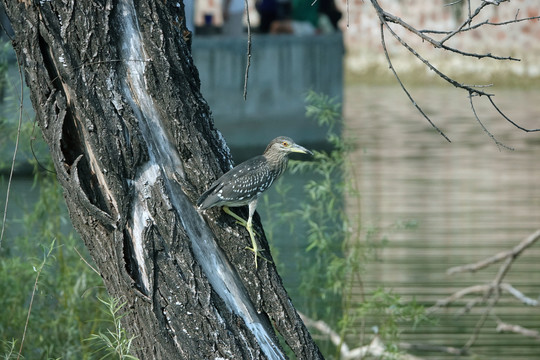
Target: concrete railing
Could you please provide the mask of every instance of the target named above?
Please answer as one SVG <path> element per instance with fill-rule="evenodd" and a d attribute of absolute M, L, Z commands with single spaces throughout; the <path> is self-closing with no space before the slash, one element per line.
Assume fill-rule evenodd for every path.
<path fill-rule="evenodd" d="M 304 146 L 309 146 L 324 139 L 325 130 L 320 128 L 312 121 L 305 118 L 304 96 L 307 91 L 312 89 L 342 100 L 343 94 L 343 46 L 341 33 L 332 35 L 310 36 L 301 37 L 288 35 L 278 36 L 268 36 L 260 35 L 252 37 L 252 55 L 249 76 L 247 102 L 243 98 L 243 91 L 246 60 L 247 38 L 231 38 L 220 36 L 207 37 L 199 36 L 194 39 L 192 48 L 195 62 L 200 74 L 203 95 L 207 100 L 213 113 L 216 126 L 223 134 L 228 144 L 233 150 L 237 162 L 260 151 L 270 139 L 280 135 L 288 135 Z M 17 124 L 17 104 L 11 104 L 5 99 L 0 99 L 0 116 L 8 118 L 8 124 Z M 18 160 L 18 172 L 29 173 L 32 169 L 27 162 L 32 156 L 29 150 L 19 149 Z M 14 55 L 9 60 L 9 76 L 15 84 L 19 77 Z M 8 144 L 0 148 L 0 158 L 7 162 L 12 156 L 11 150 L 15 144 Z M 26 90 L 25 95 L 25 116 L 32 118 L 34 114 Z"/>
<path fill-rule="evenodd" d="M 286 135 L 303 144 L 320 142 L 325 137 L 325 130 L 320 128 L 311 120 L 305 119 L 305 93 L 310 89 L 343 100 L 343 57 L 344 51 L 342 35 L 338 34 L 307 36 L 279 35 L 252 35 L 251 63 L 249 73 L 247 100 L 243 99 L 244 78 L 246 65 L 247 37 L 235 38 L 219 36 L 204 37 L 200 36 L 194 38 L 192 47 L 195 64 L 199 70 L 203 95 L 208 102 L 212 110 L 216 126 L 223 134 L 231 147 L 250 147 L 265 144 L 275 136 Z"/>

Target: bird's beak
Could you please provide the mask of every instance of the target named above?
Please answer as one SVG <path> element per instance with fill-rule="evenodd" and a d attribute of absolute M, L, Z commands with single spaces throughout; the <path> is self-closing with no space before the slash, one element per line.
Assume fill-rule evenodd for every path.
<path fill-rule="evenodd" d="M 295 144 L 290 148 L 291 152 L 301 153 L 313 155 L 313 153 L 309 150 L 299 145 Z"/>

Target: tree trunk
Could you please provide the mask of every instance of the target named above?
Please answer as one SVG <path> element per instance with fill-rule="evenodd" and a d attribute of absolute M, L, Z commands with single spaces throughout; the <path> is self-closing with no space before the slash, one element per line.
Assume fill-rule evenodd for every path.
<path fill-rule="evenodd" d="M 217 208 L 200 215 L 194 204 L 200 193 L 232 164 L 228 148 L 214 127 L 208 105 L 201 96 L 198 72 L 193 64 L 181 2 L 141 0 L 99 1 L 3 1 L 15 33 L 13 44 L 24 69 L 38 121 L 50 150 L 74 226 L 80 234 L 95 261 L 110 295 L 125 300 L 128 304 L 124 324 L 130 334 L 135 336 L 133 354 L 141 359 L 286 358 L 273 328 L 280 333 L 299 359 L 323 358 L 291 303 L 273 264 L 262 260 L 255 269 L 252 254 L 243 249 L 250 243 L 247 231 Z M 257 217 L 255 224 L 266 257 L 272 258 Z"/>

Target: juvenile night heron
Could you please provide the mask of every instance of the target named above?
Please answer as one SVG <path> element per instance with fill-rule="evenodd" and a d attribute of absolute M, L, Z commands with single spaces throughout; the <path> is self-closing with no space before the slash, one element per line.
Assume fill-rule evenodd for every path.
<path fill-rule="evenodd" d="M 287 167 L 288 155 L 293 152 L 311 154 L 312 152 L 297 144 L 290 138 L 282 136 L 274 139 L 270 142 L 263 154 L 250 159 L 238 165 L 223 175 L 212 184 L 208 190 L 201 195 L 197 202 L 198 209 L 203 210 L 218 206 L 223 206 L 223 210 L 234 218 L 248 230 L 252 244 L 252 248 L 246 247 L 255 253 L 255 264 L 257 268 L 257 257 L 259 252 L 252 225 L 252 217 L 255 211 L 259 196 L 277 180 Z M 239 206 L 249 205 L 249 216 L 247 221 L 243 219 L 230 210 L 229 207 L 239 207 Z"/>

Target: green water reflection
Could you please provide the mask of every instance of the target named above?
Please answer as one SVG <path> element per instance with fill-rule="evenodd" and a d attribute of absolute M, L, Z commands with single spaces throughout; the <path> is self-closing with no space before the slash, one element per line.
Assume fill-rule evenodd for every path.
<path fill-rule="evenodd" d="M 498 140 L 516 150 L 499 149 L 473 117 L 467 95 L 454 89 L 428 88 L 411 89 L 413 94 L 424 109 L 453 142 L 448 144 L 417 112 L 398 87 L 347 87 L 344 108 L 346 123 L 345 136 L 352 138 L 357 147 L 352 156 L 361 192 L 361 215 L 364 228 L 388 229 L 398 222 L 413 221 L 418 225 L 414 230 L 393 230 L 388 236 L 388 245 L 380 254 L 382 262 L 368 264 L 364 279 L 367 292 L 382 285 L 407 299 L 415 299 L 426 307 L 464 287 L 485 284 L 494 279 L 500 263 L 473 274 L 466 273 L 449 276 L 445 272 L 450 267 L 478 261 L 499 252 L 508 250 L 540 227 L 540 167 L 538 163 L 540 152 L 540 133 L 525 133 L 512 126 L 491 108 L 487 99 L 475 99 L 476 110 L 483 123 Z M 496 331 L 497 321 L 520 325 L 533 330 L 540 329 L 540 308 L 525 306 L 507 293 L 503 293 L 497 307 L 491 313 L 472 350 L 478 359 L 540 359 L 539 340 L 514 334 L 501 334 Z M 476 306 L 466 315 L 457 315 L 470 300 L 481 297 L 477 294 L 463 298 L 448 308 L 435 312 L 440 318 L 437 324 L 421 325 L 415 329 L 403 328 L 402 342 L 461 347 L 467 342 L 486 306 Z M 540 90 L 494 89 L 498 106 L 523 127 L 540 128 Z M 303 236 L 300 230 L 291 235 L 286 227 L 271 228 L 280 260 L 283 264 L 285 280 L 295 301 L 301 303 L 295 259 L 302 255 Z M 540 245 L 536 244 L 515 262 L 505 280 L 529 297 L 538 300 L 540 292 Z M 301 201 L 302 184 L 310 177 L 287 174 L 283 181 L 293 187 L 289 194 L 291 201 Z M 261 209 L 263 223 L 269 223 L 278 215 Z M 417 352 L 416 355 L 433 359 L 446 357 L 442 353 Z M 274 188 L 269 195 L 269 203 L 280 200 Z M 350 346 L 358 346 L 354 338 L 349 338 Z M 350 207 L 349 212 L 359 211 Z M 356 295 L 360 301 L 360 289 Z"/>

